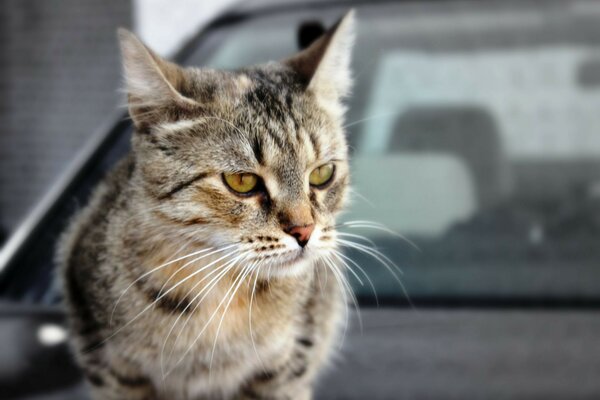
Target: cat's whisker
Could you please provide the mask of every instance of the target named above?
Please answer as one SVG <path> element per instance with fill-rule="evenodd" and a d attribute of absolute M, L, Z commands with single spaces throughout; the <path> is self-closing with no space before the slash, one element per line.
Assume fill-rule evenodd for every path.
<path fill-rule="evenodd" d="M 344 303 L 348 305 L 348 296 L 352 291 L 350 285 L 348 285 L 347 279 L 345 275 L 335 263 L 329 256 L 324 256 L 323 260 L 326 264 L 326 265 L 332 272 L 339 285 L 342 290 L 342 294 L 344 295 Z"/>
<path fill-rule="evenodd" d="M 373 202 L 363 195 L 357 191 L 354 187 L 350 187 L 349 189 L 350 193 L 351 196 L 355 196 L 359 198 L 369 205 L 369 206 L 374 209 L 377 207 L 376 206 Z"/>
<path fill-rule="evenodd" d="M 188 316 L 180 330 L 174 342 L 171 353 L 169 354 L 168 359 L 170 360 L 182 333 L 197 309 L 206 297 L 218 283 L 235 265 L 244 255 L 239 255 L 234 259 L 229 261 L 222 265 L 212 270 L 189 290 L 188 294 L 194 291 L 198 285 L 215 273 L 218 274 L 200 290 L 188 303 L 175 320 L 165 338 L 161 351 L 161 371 L 164 377 L 164 354 L 168 340 L 173 331 L 180 320 L 187 311 L 191 305 L 195 303 L 198 297 L 202 296 Z"/>
<path fill-rule="evenodd" d="M 178 255 L 180 253 L 194 241 L 194 239 L 192 238 L 188 240 L 182 245 L 182 246 L 173 253 L 174 256 Z"/>
<path fill-rule="evenodd" d="M 249 331 L 254 351 L 262 367 L 264 373 L 268 372 L 265 365 L 257 349 L 256 344 L 254 339 L 252 323 L 252 312 L 253 302 L 255 295 L 257 283 L 259 277 L 260 271 L 260 267 L 256 261 L 255 263 L 257 266 L 255 273 L 255 277 L 250 298 L 249 311 L 248 319 L 249 323 Z"/>
<path fill-rule="evenodd" d="M 366 242 L 372 246 L 376 248 L 376 244 L 370 239 L 365 236 L 344 232 L 339 232 L 339 231 L 335 233 L 337 236 L 353 238 L 365 241 Z"/>
<path fill-rule="evenodd" d="M 209 278 L 214 274 L 221 270 L 209 283 L 196 294 L 194 296 L 188 303 L 188 305 L 183 309 L 184 314 L 194 302 L 204 293 L 205 294 L 198 302 L 194 308 L 189 314 L 187 322 L 195 312 L 199 306 L 205 298 L 209 293 L 211 288 L 218 283 L 219 280 L 229 271 L 234 267 L 236 263 L 240 261 L 243 257 L 239 255 L 235 258 L 226 262 L 222 265 L 214 268 L 210 271 L 201 279 L 197 282 L 189 289 L 187 294 L 188 296 L 204 281 Z M 206 289 L 208 291 L 205 293 Z"/>
<path fill-rule="evenodd" d="M 391 269 L 392 266 L 399 274 L 403 275 L 403 272 L 398 265 L 393 262 L 390 258 L 377 249 L 372 247 L 369 247 L 363 244 L 339 238 L 336 238 L 336 243 L 340 244 L 342 247 L 346 247 L 355 249 L 369 255 L 374 258 L 382 264 L 387 266 Z M 394 271 L 394 275 L 397 276 L 395 273 Z"/>
<path fill-rule="evenodd" d="M 344 129 L 352 126 L 372 120 L 385 117 L 398 115 L 398 112 L 386 112 L 388 113 L 383 113 L 374 115 L 367 117 L 348 123 L 343 126 Z"/>
<path fill-rule="evenodd" d="M 137 283 L 153 273 L 172 264 L 197 255 L 213 249 L 212 247 L 208 247 L 177 258 L 169 261 L 161 265 L 150 270 L 143 274 L 126 287 L 126 288 L 121 294 L 118 298 L 115 304 L 111 313 L 110 322 L 111 326 L 114 318 L 114 314 L 118 305 L 126 293 Z M 231 245 L 217 250 L 222 251 L 234 246 L 235 245 Z"/>
<path fill-rule="evenodd" d="M 226 247 L 212 251 L 197 258 L 193 260 L 187 262 L 170 275 L 168 279 L 164 282 L 159 292 L 159 297 L 165 288 L 172 279 L 184 269 L 195 263 L 200 260 L 212 255 L 232 248 L 236 246 L 236 244 L 232 244 Z"/>
<path fill-rule="evenodd" d="M 153 302 L 148 305 L 140 312 L 126 323 L 106 338 L 99 343 L 104 344 L 109 340 L 134 322 L 142 315 L 151 308 L 153 308 L 163 297 L 167 295 L 181 285 L 198 274 L 202 272 L 202 270 L 207 268 L 212 265 L 232 255 L 232 253 L 229 253 L 210 263 L 206 266 L 201 269 L 194 272 L 177 283 L 155 299 Z"/>
<path fill-rule="evenodd" d="M 321 277 L 320 269 L 317 264 L 315 271 L 319 285 L 320 293 L 322 297 L 324 294 L 324 288 L 323 283 Z"/>
<path fill-rule="evenodd" d="M 382 253 L 376 249 L 368 247 L 359 243 L 349 241 L 341 239 L 336 240 L 341 246 L 355 249 L 368 255 L 372 257 L 381 263 L 390 273 L 395 279 L 398 283 L 408 302 L 410 306 L 414 308 L 414 304 L 412 302 L 404 284 L 396 272 L 391 266 L 395 267 L 402 275 L 401 269 L 392 261 L 386 256 Z"/>
<path fill-rule="evenodd" d="M 344 317 L 345 319 L 343 332 L 342 337 L 340 341 L 339 348 L 341 349 L 346 337 L 347 331 L 349 324 L 349 310 L 347 306 L 348 302 L 348 288 L 347 283 L 342 273 L 329 258 L 325 257 L 324 256 L 323 260 L 328 268 L 331 270 L 337 282 L 340 289 L 340 292 L 342 295 L 344 305 Z"/>
<path fill-rule="evenodd" d="M 242 270 L 241 274 L 243 274 L 236 288 L 233 293 L 232 293 L 220 319 L 213 344 L 209 365 L 209 382 L 211 376 L 212 366 L 214 355 L 216 348 L 218 339 L 222 326 L 225 316 L 228 310 L 233 299 L 237 293 L 241 284 L 245 279 L 252 271 L 254 264 L 252 263 L 247 266 Z"/>
<path fill-rule="evenodd" d="M 196 344 L 204 332 L 208 327 L 216 315 L 218 311 L 227 300 L 231 292 L 234 288 L 234 285 L 237 289 L 241 283 L 241 272 L 236 278 L 228 290 L 223 297 L 223 298 L 198 334 L 181 357 L 176 363 L 170 371 L 166 374 L 167 376 L 181 363 Z"/>
<path fill-rule="evenodd" d="M 403 240 L 417 251 L 421 252 L 421 250 L 418 245 L 417 245 L 405 236 L 399 233 L 388 228 L 384 225 L 373 221 L 361 220 L 355 221 L 348 221 L 340 224 L 335 227 L 361 228 L 377 230 L 384 232 L 399 238 Z"/>
<path fill-rule="evenodd" d="M 177 258 L 169 261 L 144 273 L 130 284 L 128 286 L 121 294 L 115 303 L 115 304 L 111 313 L 110 324 L 111 326 L 114 318 L 114 314 L 119 303 L 128 290 L 140 281 L 144 279 L 148 276 L 155 272 L 172 264 L 200 254 L 215 249 L 212 247 L 208 247 Z M 197 261 L 211 254 L 226 250 L 236 245 L 232 244 L 227 246 L 219 248 L 208 254 L 198 258 L 193 261 Z M 179 249 L 175 254 L 181 250 L 183 249 Z"/>
<path fill-rule="evenodd" d="M 360 309 L 356 296 L 348 280 L 345 275 L 342 271 L 340 267 L 336 264 L 334 260 L 331 260 L 329 256 L 327 256 L 330 260 L 332 264 L 343 278 L 343 282 L 348 290 L 349 295 L 354 307 L 357 314 L 358 319 L 361 333 L 362 333 L 363 329 L 362 315 Z"/>
<path fill-rule="evenodd" d="M 211 271 L 208 275 L 211 275 L 218 270 L 223 270 L 210 280 L 200 292 L 196 294 L 188 304 L 190 306 L 195 303 L 196 303 L 193 309 L 189 312 L 187 317 L 179 331 L 172 347 L 172 350 L 167 359 L 170 360 L 182 334 L 185 330 L 185 328 L 190 321 L 192 317 L 205 299 L 225 276 L 235 267 L 237 263 L 242 262 L 247 258 L 247 253 L 237 255 L 235 259 L 231 260 L 222 266 L 215 269 L 215 271 Z M 201 282 L 197 282 L 189 291 L 193 291 Z M 198 300 L 201 295 L 202 297 Z"/>
<path fill-rule="evenodd" d="M 364 286 L 364 283 L 356 273 L 348 264 L 343 261 L 345 260 L 340 259 L 340 260 L 344 265 L 347 269 L 354 277 L 360 284 L 362 286 Z M 335 255 L 335 252 L 333 252 L 331 253 Z"/>
<path fill-rule="evenodd" d="M 351 269 L 347 262 L 349 262 L 357 268 L 358 268 L 360 272 L 364 275 L 368 282 L 373 292 L 376 302 L 377 306 L 379 306 L 379 302 L 377 292 L 374 284 L 364 269 L 357 263 L 349 257 L 345 255 L 341 252 L 333 249 L 332 254 L 337 257 L 339 261 L 343 263 L 348 269 Z"/>

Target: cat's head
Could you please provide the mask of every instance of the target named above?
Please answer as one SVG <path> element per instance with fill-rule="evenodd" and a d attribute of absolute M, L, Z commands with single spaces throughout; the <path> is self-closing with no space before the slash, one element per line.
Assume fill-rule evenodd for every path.
<path fill-rule="evenodd" d="M 285 60 L 231 71 L 179 67 L 162 59 L 127 31 L 120 31 L 129 109 L 136 131 L 133 137 L 133 152 L 136 164 L 134 182 L 146 200 L 140 205 L 170 234 L 164 239 L 180 242 L 191 239 L 234 251 L 231 257 L 239 256 L 239 265 L 253 264 L 278 275 L 299 273 L 309 266 L 313 260 L 327 256 L 334 243 L 335 217 L 343 207 L 349 181 L 348 154 L 343 128 L 343 99 L 351 89 L 350 57 L 353 40 L 353 12 L 349 12 L 329 31 L 303 51 Z"/>

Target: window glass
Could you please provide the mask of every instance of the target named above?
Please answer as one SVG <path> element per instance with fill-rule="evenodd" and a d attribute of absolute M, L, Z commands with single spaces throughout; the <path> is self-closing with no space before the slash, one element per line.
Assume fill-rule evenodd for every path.
<path fill-rule="evenodd" d="M 600 114 L 600 2 L 546 2 L 542 10 L 537 2 L 475 2 L 467 9 L 456 3 L 381 5 L 358 8 L 358 30 L 353 62 L 355 82 L 346 124 L 351 153 L 353 187 L 349 209 L 341 218 L 342 244 L 354 273 L 348 276 L 363 301 L 375 301 L 371 283 L 381 299 L 406 304 L 407 292 L 415 303 L 431 301 L 447 304 L 452 299 L 469 304 L 479 301 L 595 301 L 600 300 L 600 141 L 597 131 Z M 229 68 L 284 58 L 297 50 L 297 27 L 304 21 L 320 20 L 328 27 L 346 10 L 323 8 L 317 12 L 267 13 L 209 31 L 190 53 L 189 65 Z M 114 133 L 77 181 L 39 235 L 22 254 L 11 289 L 14 296 L 55 299 L 53 292 L 46 294 L 51 281 L 54 243 L 77 204 L 86 204 L 91 188 L 128 148 L 128 135 Z M 374 245 L 386 258 L 361 246 Z M 398 273 L 390 260 L 403 271 Z"/>
<path fill-rule="evenodd" d="M 364 235 L 403 270 L 402 281 L 408 294 L 417 299 L 464 297 L 485 298 L 594 298 L 600 294 L 598 271 L 600 232 L 600 117 L 600 32 L 594 19 L 576 7 L 551 6 L 544 12 L 524 7 L 518 10 L 498 5 L 469 12 L 452 5 L 431 10 L 392 6 L 359 10 L 357 43 L 354 58 L 356 83 L 347 120 L 352 153 L 353 187 L 352 204 L 342 221 L 370 220 L 401 234 L 404 238 L 354 222 L 341 229 L 348 233 Z M 279 59 L 291 53 L 296 45 L 295 26 L 304 18 L 313 20 L 315 15 L 257 18 L 233 30 L 229 39 L 209 57 L 207 65 L 230 68 L 271 59 Z M 380 296 L 402 301 L 406 293 L 376 258 L 349 248 L 348 254 L 367 272 Z M 354 268 L 364 284 L 354 282 L 359 295 L 369 297 L 372 290 L 361 272 Z M 339 13 L 323 13 L 323 23 L 330 24 Z M 366 244 L 364 240 L 345 237 Z"/>

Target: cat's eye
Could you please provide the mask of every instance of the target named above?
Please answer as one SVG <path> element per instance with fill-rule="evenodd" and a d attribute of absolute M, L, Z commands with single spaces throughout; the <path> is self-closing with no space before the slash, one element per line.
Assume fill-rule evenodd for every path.
<path fill-rule="evenodd" d="M 318 167 L 314 169 L 311 173 L 309 177 L 309 181 L 311 185 L 315 187 L 319 187 L 324 185 L 328 183 L 332 178 L 334 173 L 335 168 L 333 163 L 329 163 Z"/>
<path fill-rule="evenodd" d="M 254 174 L 250 173 L 236 173 L 230 174 L 225 172 L 223 175 L 224 180 L 228 187 L 232 189 L 235 192 L 242 194 L 247 194 L 257 187 L 259 180 L 258 176 Z"/>

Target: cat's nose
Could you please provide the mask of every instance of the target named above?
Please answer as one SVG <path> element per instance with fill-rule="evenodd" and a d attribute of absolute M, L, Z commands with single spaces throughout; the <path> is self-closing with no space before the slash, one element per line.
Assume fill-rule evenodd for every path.
<path fill-rule="evenodd" d="M 310 225 L 296 226 L 291 226 L 284 229 L 285 232 L 290 235 L 293 236 L 301 247 L 304 248 L 308 242 L 314 229 L 314 224 L 308 224 Z"/>

